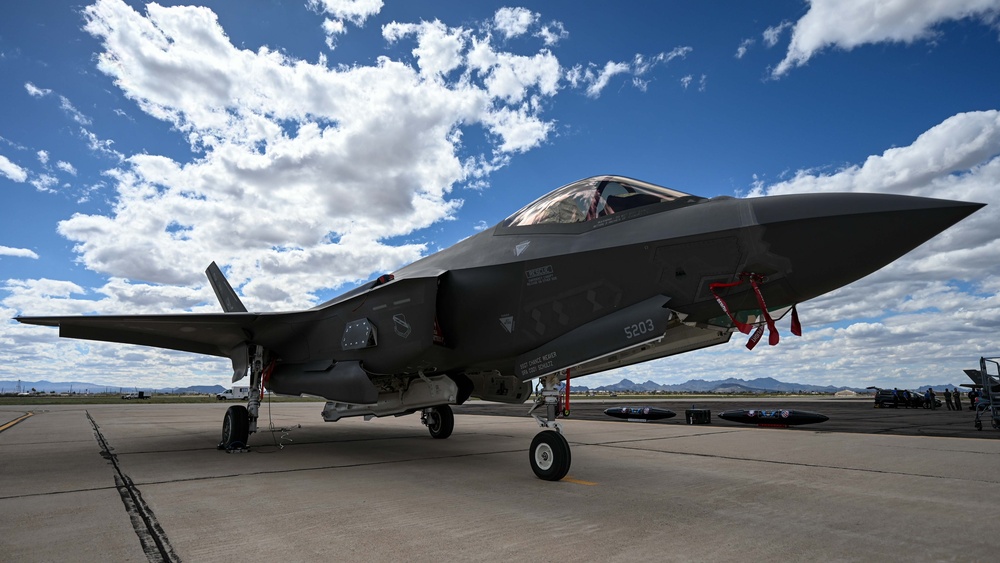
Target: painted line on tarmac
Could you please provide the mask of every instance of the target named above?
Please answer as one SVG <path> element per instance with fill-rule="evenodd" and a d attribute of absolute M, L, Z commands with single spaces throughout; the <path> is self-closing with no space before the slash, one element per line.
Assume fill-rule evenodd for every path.
<path fill-rule="evenodd" d="M 151 510 L 142 497 L 140 492 L 128 475 L 124 474 L 118 462 L 117 455 L 113 453 L 94 418 L 86 410 L 86 414 L 93 427 L 96 439 L 101 449 L 101 455 L 112 463 L 115 470 L 115 485 L 119 493 L 144 552 L 150 562 L 180 562 L 179 558 L 174 551 L 164 531 Z"/>
<path fill-rule="evenodd" d="M 35 497 L 55 496 L 59 495 L 81 493 L 97 491 L 105 491 L 116 488 L 113 486 L 106 486 L 104 487 L 97 487 L 77 489 L 63 490 L 32 493 L 21 494 L 5 496 L 0 496 L 0 501 L 5 500 L 26 498 Z"/>
<path fill-rule="evenodd" d="M 566 476 L 561 481 L 582 485 L 589 486 L 595 486 L 599 483 L 589 481 L 581 480 Z"/>
<path fill-rule="evenodd" d="M 0 433 L 8 429 L 34 415 L 34 412 L 28 412 L 22 416 L 7 423 L 1 426 L 0 427 Z"/>

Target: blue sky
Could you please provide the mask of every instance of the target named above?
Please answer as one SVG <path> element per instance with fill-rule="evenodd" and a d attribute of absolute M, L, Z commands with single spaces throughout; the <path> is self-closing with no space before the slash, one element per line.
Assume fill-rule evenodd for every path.
<path fill-rule="evenodd" d="M 622 174 L 704 196 L 746 196 L 815 191 L 866 191 L 943 197 L 988 203 L 988 207 L 879 273 L 800 307 L 806 336 L 747 352 L 740 337 L 724 346 L 590 377 L 582 384 L 599 385 L 623 378 L 676 383 L 690 378 L 763 377 L 820 384 L 904 386 L 961 381 L 980 355 L 998 355 L 1000 247 L 1000 0 L 777 1 L 764 3 L 642 2 L 395 2 L 335 0 L 212 2 L 203 7 L 102 0 L 93 4 L 15 2 L 0 7 L 0 271 L 0 315 L 27 315 L 214 311 L 218 307 L 202 273 L 212 259 L 222 265 L 251 309 L 269 311 L 308 307 L 494 224 L 536 197 L 573 180 L 597 174 Z M 58 340 L 53 330 L 0 323 L 0 379 L 85 380 L 113 386 L 226 383 L 227 361 L 127 346 Z"/>

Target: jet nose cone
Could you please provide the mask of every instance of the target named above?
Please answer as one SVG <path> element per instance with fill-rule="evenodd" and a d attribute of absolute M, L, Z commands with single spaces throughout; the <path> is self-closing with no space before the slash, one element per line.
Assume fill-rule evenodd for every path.
<path fill-rule="evenodd" d="M 844 193 L 840 194 L 807 194 L 768 197 L 750 200 L 757 224 L 765 228 L 762 238 L 767 248 L 766 255 L 786 260 L 786 288 L 792 291 L 792 302 L 801 302 L 857 280 L 885 266 L 981 208 L 984 204 L 897 195 Z"/>
<path fill-rule="evenodd" d="M 842 218 L 880 215 L 884 218 L 897 214 L 908 215 L 912 213 L 923 214 L 923 218 L 942 225 L 929 238 L 986 205 L 984 204 L 959 201 L 888 194 L 853 193 L 825 193 L 821 194 L 803 194 L 765 197 L 747 200 L 751 203 L 758 222 L 763 225 L 807 219 Z M 908 223 L 917 218 L 915 214 L 906 218 Z M 907 228 L 919 228 L 919 225 L 908 224 Z"/>

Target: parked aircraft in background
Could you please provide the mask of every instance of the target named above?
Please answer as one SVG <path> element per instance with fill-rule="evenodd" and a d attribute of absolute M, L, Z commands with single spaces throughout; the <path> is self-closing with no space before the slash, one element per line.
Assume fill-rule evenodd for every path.
<path fill-rule="evenodd" d="M 570 468 L 571 452 L 557 419 L 569 412 L 559 389 L 560 381 L 727 342 L 735 330 L 751 335 L 748 346 L 756 345 L 767 329 L 772 346 L 780 341 L 774 320 L 791 310 L 792 332 L 799 332 L 795 305 L 859 279 L 889 263 L 980 208 L 981 204 L 881 194 L 809 194 L 740 199 L 721 197 L 708 199 L 616 175 L 579 180 L 541 197 L 492 228 L 308 310 L 289 312 L 248 312 L 214 262 L 207 272 L 225 313 L 213 314 L 17 317 L 23 323 L 58 326 L 60 336 L 151 346 L 231 358 L 234 383 L 249 374 L 251 391 L 248 406 L 231 406 L 223 421 L 223 447 L 243 446 L 256 427 L 262 387 L 278 393 L 326 397 L 323 418 L 329 422 L 352 416 L 378 417 L 418 412 L 434 438 L 447 438 L 455 427 L 451 407 L 473 398 L 520 404 L 532 396 L 532 379 L 540 379 L 531 414 L 544 429 L 532 441 L 528 460 L 539 478 L 559 481 Z"/>

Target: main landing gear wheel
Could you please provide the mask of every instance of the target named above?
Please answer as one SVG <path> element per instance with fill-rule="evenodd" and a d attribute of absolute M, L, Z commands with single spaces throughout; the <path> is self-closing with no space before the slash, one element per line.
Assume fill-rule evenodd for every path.
<path fill-rule="evenodd" d="M 441 406 L 429 408 L 424 411 L 424 422 L 428 429 L 431 436 L 436 439 L 446 439 L 453 433 L 455 421 L 453 412 L 449 405 L 441 405 Z"/>
<path fill-rule="evenodd" d="M 224 417 L 222 435 L 222 441 L 219 445 L 219 449 L 231 450 L 233 449 L 246 448 L 249 435 L 249 416 L 247 408 L 241 405 L 235 405 L 229 407 Z"/>
<path fill-rule="evenodd" d="M 559 481 L 568 473 L 571 463 L 571 451 L 567 441 L 558 431 L 544 430 L 536 435 L 532 441 L 529 453 L 529 462 L 534 473 L 541 479 L 551 481 Z"/>

